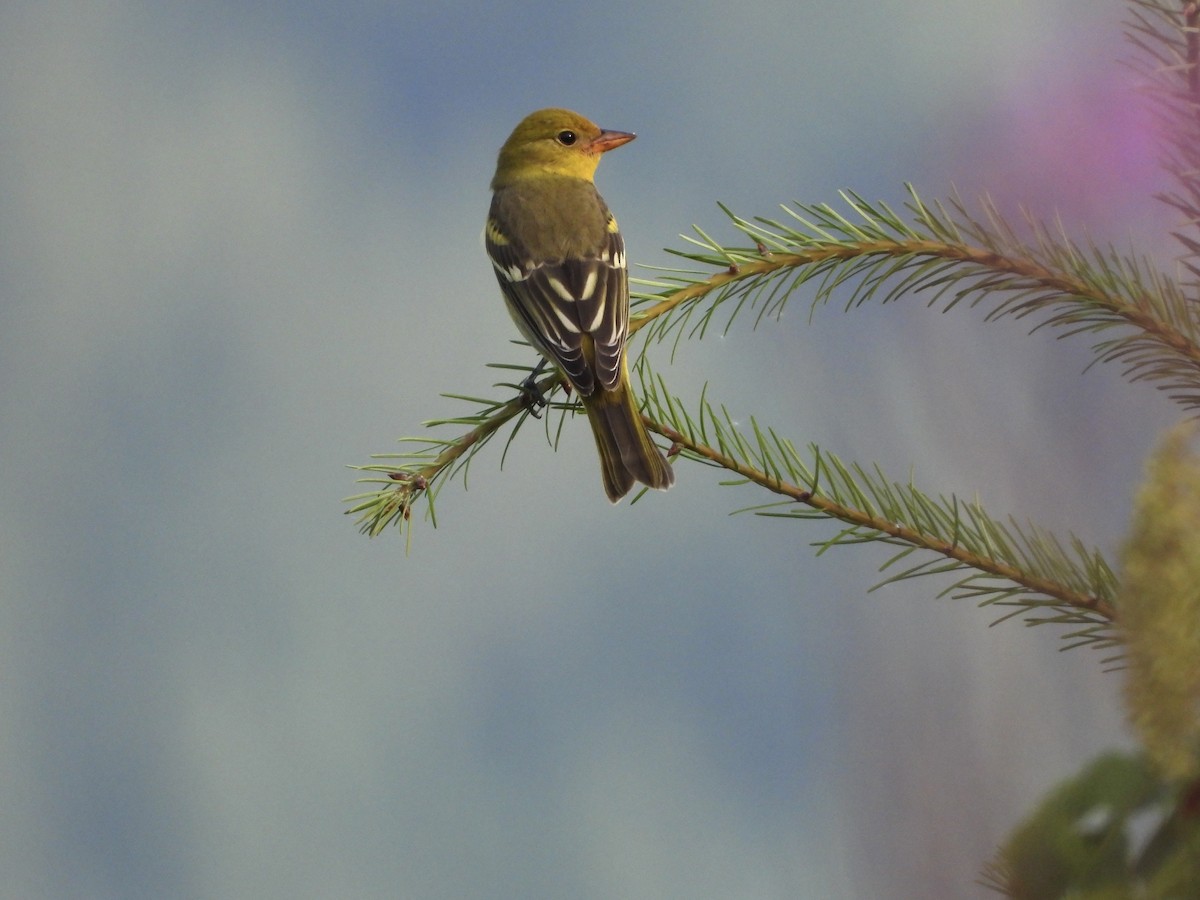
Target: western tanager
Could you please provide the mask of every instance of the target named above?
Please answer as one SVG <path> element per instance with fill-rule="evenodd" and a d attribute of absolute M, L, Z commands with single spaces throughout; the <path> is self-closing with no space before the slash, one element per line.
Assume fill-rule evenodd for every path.
<path fill-rule="evenodd" d="M 594 186 L 593 177 L 602 154 L 634 139 L 635 134 L 603 130 L 578 114 L 562 109 L 545 109 L 526 116 L 503 145 L 491 185 L 493 197 L 485 230 L 485 245 L 511 315 L 520 331 L 538 352 L 561 370 L 581 399 L 596 439 L 606 494 L 615 504 L 637 481 L 663 491 L 674 483 L 673 470 L 644 427 L 631 390 L 625 354 L 629 315 L 629 295 L 624 244 L 615 219 Z"/>

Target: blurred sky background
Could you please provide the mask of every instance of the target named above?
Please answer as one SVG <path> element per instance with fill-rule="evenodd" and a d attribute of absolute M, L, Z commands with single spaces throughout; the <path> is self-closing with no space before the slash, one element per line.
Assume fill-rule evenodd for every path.
<path fill-rule="evenodd" d="M 991 191 L 1011 213 L 1021 204 L 1169 262 L 1171 215 L 1147 199 L 1164 185 L 1128 69 L 1121 2 L 930 0 L 705 3 L 73 2 L 8 0 L 0 9 L 0 590 L 0 894 L 23 898 L 883 898 L 985 896 L 972 880 L 994 847 L 1047 789 L 1104 749 L 1127 744 L 1114 676 L 1088 650 L 1062 654 L 1052 628 L 987 627 L 995 613 L 932 596 L 944 583 L 912 583 L 869 594 L 883 550 L 813 552 L 836 526 L 727 516 L 759 495 L 718 485 L 719 472 L 684 462 L 672 492 L 612 508 L 604 499 L 590 435 L 578 419 L 554 454 L 535 427 L 522 432 L 501 471 L 497 442 L 439 499 L 439 529 L 418 522 L 410 556 L 396 531 L 368 541 L 342 513 L 360 464 L 430 418 L 465 412 L 438 392 L 486 393 L 499 376 L 485 362 L 531 362 L 505 312 L 479 240 L 496 151 L 518 119 L 539 106 L 564 105 L 640 138 L 604 160 L 597 182 L 620 219 L 633 263 L 662 264 L 692 222 L 729 239 L 718 199 L 744 215 L 775 215 L 781 201 L 833 201 L 841 187 L 900 206 L 909 180 L 929 199 Z M 703 385 L 732 412 L 940 493 L 956 492 L 1115 552 L 1145 456 L 1177 412 L 1161 395 L 1090 361 L 1086 339 L 1066 342 L 962 308 L 942 316 L 915 299 L 847 312 L 796 298 L 784 320 L 686 346 L 663 375 L 692 399 Z"/>

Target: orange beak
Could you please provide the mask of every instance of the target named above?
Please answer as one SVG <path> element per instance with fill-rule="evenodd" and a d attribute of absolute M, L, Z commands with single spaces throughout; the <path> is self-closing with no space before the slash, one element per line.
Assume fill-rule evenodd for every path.
<path fill-rule="evenodd" d="M 636 134 L 626 132 L 603 130 L 589 145 L 589 150 L 598 153 L 603 153 L 627 143 L 635 139 Z"/>

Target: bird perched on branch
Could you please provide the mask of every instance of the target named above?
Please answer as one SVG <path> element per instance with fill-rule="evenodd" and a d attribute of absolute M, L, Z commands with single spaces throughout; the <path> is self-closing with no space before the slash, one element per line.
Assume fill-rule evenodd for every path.
<path fill-rule="evenodd" d="M 638 482 L 664 491 L 674 483 L 673 470 L 644 427 L 631 388 L 625 354 L 629 316 L 629 294 L 624 245 L 616 220 L 594 186 L 593 177 L 602 154 L 635 139 L 632 133 L 604 130 L 578 114 L 562 109 L 545 109 L 526 116 L 503 145 L 491 186 L 493 197 L 485 230 L 485 245 L 511 315 L 522 334 L 542 356 L 560 370 L 581 399 L 596 440 L 606 495 L 615 504 Z"/>

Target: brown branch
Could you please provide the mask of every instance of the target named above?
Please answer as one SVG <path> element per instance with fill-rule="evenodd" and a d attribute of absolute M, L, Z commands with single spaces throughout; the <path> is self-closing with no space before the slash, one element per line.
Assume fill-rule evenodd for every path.
<path fill-rule="evenodd" d="M 734 282 L 770 274 L 786 268 L 797 268 L 836 259 L 850 259 L 869 255 L 922 256 L 970 263 L 991 271 L 1020 276 L 1038 282 L 1054 292 L 1081 299 L 1127 322 L 1156 342 L 1187 358 L 1200 367 L 1200 347 L 1144 310 L 1151 305 L 1146 298 L 1134 298 L 1129 303 L 1099 292 L 1085 281 L 1052 270 L 1030 259 L 1010 257 L 985 248 L 926 240 L 889 240 L 839 245 L 828 245 L 797 253 L 773 252 L 769 258 L 744 262 L 673 292 L 631 322 L 631 332 L 687 303 Z M 1060 301 L 1045 301 L 1043 306 Z"/>
<path fill-rule="evenodd" d="M 927 550 L 961 563 L 965 566 L 1009 581 L 1068 606 L 1093 613 L 1111 621 L 1115 620 L 1116 612 L 1110 603 L 1102 598 L 1073 591 L 1060 583 L 1025 572 L 1010 564 L 971 552 L 953 543 L 926 535 L 918 531 L 853 507 L 846 506 L 813 491 L 781 480 L 708 446 L 694 441 L 670 426 L 642 416 L 647 427 L 671 441 L 677 448 L 683 448 L 768 490 L 819 511 L 833 519 L 858 527 L 881 533 L 916 548 Z"/>

